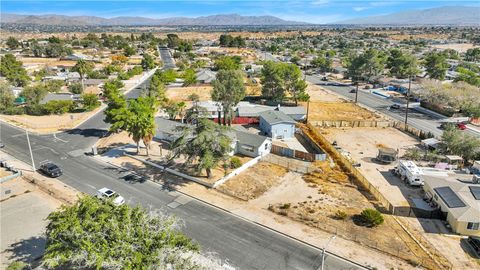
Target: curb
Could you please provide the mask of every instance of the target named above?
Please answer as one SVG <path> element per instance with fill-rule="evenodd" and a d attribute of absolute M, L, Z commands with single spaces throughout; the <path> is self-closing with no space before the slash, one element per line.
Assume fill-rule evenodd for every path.
<path fill-rule="evenodd" d="M 177 192 L 192 199 L 202 203 L 208 206 L 229 214 L 230 215 L 240 219 L 278 234 L 284 237 L 297 242 L 305 245 L 321 252 L 322 248 L 319 247 L 305 241 L 289 235 L 273 228 L 267 226 L 256 221 L 251 220 L 234 213 L 226 209 L 221 207 L 199 198 L 193 196 L 183 192 L 177 189 L 171 190 Z M 325 253 L 331 256 L 344 261 L 351 264 L 356 267 L 363 269 L 372 269 L 372 268 L 365 266 L 336 254 L 332 253 L 326 250 Z M 116 164 L 93 157 L 96 160 L 116 167 L 128 171 L 132 171 L 129 169 Z M 163 185 L 157 182 L 148 179 L 147 181 L 160 187 L 161 187 L 163 191 Z"/>

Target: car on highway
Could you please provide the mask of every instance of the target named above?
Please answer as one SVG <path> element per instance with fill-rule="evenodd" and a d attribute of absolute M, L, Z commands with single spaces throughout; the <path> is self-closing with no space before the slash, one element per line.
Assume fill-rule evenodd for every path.
<path fill-rule="evenodd" d="M 358 91 L 356 89 L 352 89 L 348 92 L 352 93 L 356 93 Z"/>
<path fill-rule="evenodd" d="M 105 187 L 98 190 L 96 196 L 97 198 L 106 200 L 107 199 L 112 200 L 113 203 L 118 206 L 121 205 L 123 205 L 125 203 L 125 199 L 114 191 L 108 188 Z"/>
<path fill-rule="evenodd" d="M 400 105 L 398 104 L 394 104 L 389 107 L 391 109 L 400 109 Z"/>
<path fill-rule="evenodd" d="M 55 178 L 60 176 L 64 173 L 63 172 L 60 167 L 52 162 L 49 161 L 45 161 L 41 163 L 40 162 L 40 166 L 39 171 L 44 174 L 50 177 Z"/>
<path fill-rule="evenodd" d="M 149 179 L 145 176 L 134 173 L 130 173 L 121 178 L 123 178 L 126 181 L 132 183 L 137 183 L 135 182 L 142 183 L 143 183 L 147 181 Z"/>
<path fill-rule="evenodd" d="M 453 128 L 453 127 L 458 129 L 461 130 L 466 130 L 467 128 L 466 124 L 461 122 L 456 123 L 446 122 L 445 122 L 440 125 L 440 129 L 446 129 Z"/>

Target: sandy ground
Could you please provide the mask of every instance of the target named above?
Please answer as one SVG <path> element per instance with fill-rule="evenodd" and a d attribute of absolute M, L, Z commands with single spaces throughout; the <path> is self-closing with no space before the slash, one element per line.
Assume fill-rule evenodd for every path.
<path fill-rule="evenodd" d="M 468 49 L 477 48 L 480 46 L 475 46 L 474 44 L 468 43 L 461 43 L 459 44 L 438 44 L 432 45 L 432 47 L 444 50 L 447 49 L 453 49 L 459 52 L 463 53 L 467 51 Z"/>
<path fill-rule="evenodd" d="M 369 111 L 350 102 L 332 102 L 314 101 L 309 102 L 309 121 L 315 121 L 328 120 L 332 121 L 337 120 L 375 120 L 380 119 L 380 117 Z"/>
<path fill-rule="evenodd" d="M 166 93 L 168 98 L 178 102 L 179 101 L 188 101 L 188 96 L 192 94 L 196 94 L 200 97 L 199 98 L 200 101 L 204 101 L 211 100 L 211 92 L 213 88 L 212 86 L 208 85 L 202 85 L 198 86 L 178 87 L 171 87 L 167 89 Z"/>
<path fill-rule="evenodd" d="M 218 187 L 218 189 L 241 199 L 246 200 L 250 200 L 256 198 L 268 190 L 273 186 L 277 185 L 282 179 L 287 171 L 286 169 L 277 165 L 265 162 L 259 162 L 245 171 L 227 181 L 222 185 Z"/>
<path fill-rule="evenodd" d="M 394 164 L 388 165 L 380 164 L 374 161 L 378 153 L 378 146 L 382 145 L 388 147 L 399 150 L 399 156 L 402 156 L 407 148 L 414 146 L 419 143 L 416 139 L 408 135 L 393 128 L 348 128 L 336 129 L 321 129 L 322 134 L 331 142 L 336 141 L 339 147 L 349 152 L 353 160 L 361 163 L 360 171 L 373 185 L 377 187 L 388 200 L 395 205 L 402 206 L 409 206 L 408 198 L 413 197 L 420 197 L 421 189 L 417 188 L 412 188 L 406 185 L 397 177 L 392 175 L 389 170 L 394 168 Z"/>
<path fill-rule="evenodd" d="M 0 120 L 4 121 L 23 128 L 27 128 L 32 131 L 40 133 L 52 133 L 70 129 L 74 128 L 85 120 L 92 116 L 102 109 L 106 105 L 104 105 L 94 110 L 89 112 L 77 113 L 68 113 L 61 115 L 46 115 L 42 116 L 22 115 L 0 115 Z"/>
<path fill-rule="evenodd" d="M 247 219 L 260 223 L 317 246 L 322 247 L 331 236 L 331 233 L 295 221 L 289 218 L 268 211 L 268 205 L 288 201 L 293 203 L 313 200 L 314 196 L 327 196 L 317 192 L 319 188 L 304 180 L 302 174 L 287 172 L 283 169 L 276 171 L 279 176 L 270 178 L 269 183 L 274 183 L 272 188 L 262 190 L 257 194 L 263 194 L 257 198 L 246 202 L 227 195 L 216 190 L 169 175 L 164 174 L 158 170 L 127 157 L 118 157 L 112 154 L 98 157 L 104 161 L 133 169 L 140 173 L 147 175 L 153 180 L 169 187 L 228 210 Z M 399 267 L 403 269 L 414 269 L 404 261 L 366 247 L 358 243 L 341 238 L 337 238 L 331 246 L 331 251 L 363 264 L 375 266 L 379 269 L 387 269 Z M 367 199 L 353 187 L 346 183 L 338 188 L 338 196 L 346 197 L 341 194 L 350 194 L 355 191 L 356 196 L 349 196 L 350 203 L 358 207 L 365 204 L 370 205 Z M 242 188 L 250 192 L 254 184 L 258 181 L 266 182 L 262 179 L 272 171 L 268 170 L 247 179 L 242 179 L 242 185 L 237 188 Z M 105 147 L 109 144 L 115 144 L 127 139 L 124 137 L 114 137 L 107 142 L 103 142 L 101 146 Z M 232 179 L 226 183 L 234 183 L 236 179 Z M 247 171 L 251 177 L 255 173 Z M 328 173 L 329 177 L 336 174 Z M 312 199 L 307 198 L 312 195 Z"/>
<path fill-rule="evenodd" d="M 452 264 L 454 269 L 480 269 L 480 259 L 476 258 L 469 254 L 471 251 L 466 242 L 464 237 L 453 234 L 451 234 L 447 228 L 443 225 L 442 221 L 434 219 L 422 219 L 403 217 L 398 217 L 404 222 L 410 225 L 410 227 L 417 233 L 424 235 L 426 239 L 440 251 Z"/>
<path fill-rule="evenodd" d="M 315 101 L 330 102 L 339 102 L 343 101 L 339 96 L 326 89 L 314 84 L 307 82 L 308 84 L 306 91 L 309 94 L 311 102 Z"/>

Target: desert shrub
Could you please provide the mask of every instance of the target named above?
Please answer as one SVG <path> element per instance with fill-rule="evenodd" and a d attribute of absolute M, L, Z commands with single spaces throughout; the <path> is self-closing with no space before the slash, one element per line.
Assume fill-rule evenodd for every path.
<path fill-rule="evenodd" d="M 83 91 L 82 84 L 80 83 L 73 83 L 68 86 L 68 90 L 73 94 L 81 94 Z"/>
<path fill-rule="evenodd" d="M 52 100 L 43 105 L 44 110 L 46 114 L 63 114 L 74 110 L 75 109 L 75 105 L 73 101 L 69 100 Z"/>
<path fill-rule="evenodd" d="M 82 97 L 82 102 L 84 109 L 88 111 L 92 110 L 96 108 L 101 104 L 99 100 L 98 99 L 97 95 L 93 94 L 83 94 Z"/>
<path fill-rule="evenodd" d="M 366 226 L 370 227 L 374 227 L 379 225 L 383 223 L 384 221 L 384 219 L 381 213 L 378 211 L 374 209 L 364 209 L 361 213 L 360 215 L 362 220 Z"/>
<path fill-rule="evenodd" d="M 286 203 L 282 205 L 278 208 L 283 209 L 289 209 L 291 205 L 290 203 Z"/>
<path fill-rule="evenodd" d="M 423 155 L 421 150 L 415 147 L 414 147 L 407 149 L 404 155 L 403 154 L 403 158 L 410 160 L 412 160 L 416 161 L 421 160 Z"/>
<path fill-rule="evenodd" d="M 44 106 L 40 105 L 32 105 L 25 107 L 26 109 L 25 108 L 26 113 L 30 115 L 34 115 L 38 116 L 46 114 L 45 113 Z"/>
<path fill-rule="evenodd" d="M 242 166 L 242 164 L 241 160 L 237 157 L 232 157 L 230 160 L 230 166 L 233 170 L 234 169 L 238 168 Z"/>
<path fill-rule="evenodd" d="M 334 218 L 338 220 L 345 220 L 347 218 L 348 214 L 345 212 L 341 210 L 339 210 L 334 214 Z"/>
<path fill-rule="evenodd" d="M 20 270 L 27 269 L 28 265 L 27 263 L 19 261 L 15 261 L 17 262 L 12 262 L 11 265 L 10 263 L 6 269 L 7 270 Z"/>

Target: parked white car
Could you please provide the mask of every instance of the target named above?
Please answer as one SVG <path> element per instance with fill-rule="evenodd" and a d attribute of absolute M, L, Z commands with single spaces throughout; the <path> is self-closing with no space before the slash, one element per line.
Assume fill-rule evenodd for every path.
<path fill-rule="evenodd" d="M 101 199 L 111 199 L 115 205 L 120 206 L 118 205 L 122 205 L 125 203 L 125 199 L 114 191 L 105 187 L 103 188 L 98 190 L 96 196 Z"/>

